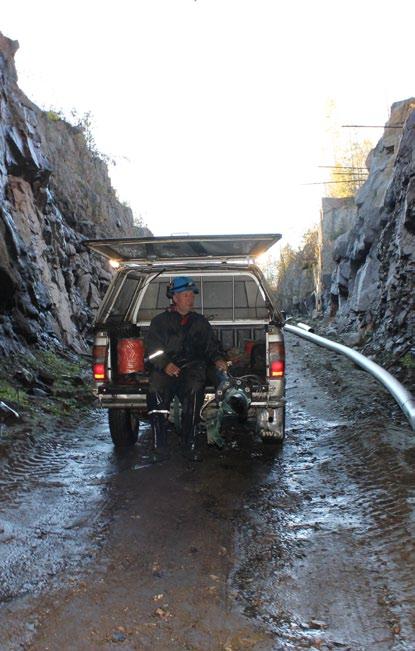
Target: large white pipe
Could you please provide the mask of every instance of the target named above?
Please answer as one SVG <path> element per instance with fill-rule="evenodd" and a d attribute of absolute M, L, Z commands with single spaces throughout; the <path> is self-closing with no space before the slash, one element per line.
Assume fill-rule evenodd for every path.
<path fill-rule="evenodd" d="M 389 391 L 396 401 L 407 418 L 413 430 L 415 430 L 415 399 L 411 393 L 391 374 L 379 365 L 358 352 L 344 345 L 314 334 L 301 327 L 286 324 L 283 329 L 325 348 L 335 351 L 348 357 L 356 364 L 368 372 L 374 377 Z"/>

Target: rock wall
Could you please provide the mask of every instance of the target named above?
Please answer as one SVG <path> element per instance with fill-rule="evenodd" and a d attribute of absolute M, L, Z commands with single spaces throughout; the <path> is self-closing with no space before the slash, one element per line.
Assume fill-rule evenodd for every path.
<path fill-rule="evenodd" d="M 281 248 L 276 281 L 270 283 L 274 286 L 276 300 L 282 309 L 291 315 L 314 315 L 318 309 L 318 298 L 320 289 L 319 270 L 319 243 L 317 227 L 313 228 L 304 234 L 301 248 L 294 249 L 289 243 Z"/>
<path fill-rule="evenodd" d="M 393 362 L 405 355 L 413 345 L 415 305 L 414 277 L 415 269 L 415 98 L 394 104 L 383 136 L 368 158 L 369 178 L 356 196 L 356 217 L 350 230 L 335 241 L 334 248 L 335 268 L 332 275 L 330 290 L 331 298 L 330 310 L 334 315 L 339 332 L 352 331 L 355 343 L 370 339 L 367 349 Z"/>
<path fill-rule="evenodd" d="M 21 350 L 28 344 L 42 346 L 65 346 L 79 352 L 86 349 L 93 312 L 111 276 L 110 271 L 86 250 L 82 242 L 86 238 L 132 236 L 135 229 L 131 210 L 120 204 L 111 185 L 105 163 L 88 148 L 83 132 L 50 113 L 45 113 L 30 101 L 18 87 L 14 56 L 19 44 L 0 34 L 0 354 Z"/>
<path fill-rule="evenodd" d="M 382 137 L 367 159 L 368 179 L 354 198 L 323 198 L 316 248 L 311 240 L 298 250 L 282 249 L 277 284 L 278 297 L 288 312 L 310 317 L 324 317 L 322 332 L 328 332 L 330 328 L 349 345 L 361 347 L 366 354 L 373 355 L 382 363 L 410 379 L 415 368 L 414 334 L 415 330 L 415 98 L 394 103 Z"/>
<path fill-rule="evenodd" d="M 345 198 L 323 198 L 318 232 L 319 238 L 318 275 L 317 300 L 319 312 L 335 313 L 342 300 L 344 280 L 337 268 L 339 253 L 343 251 L 347 245 L 348 233 L 356 220 L 357 208 L 353 197 Z M 335 271 L 337 283 L 332 283 L 332 276 Z"/>

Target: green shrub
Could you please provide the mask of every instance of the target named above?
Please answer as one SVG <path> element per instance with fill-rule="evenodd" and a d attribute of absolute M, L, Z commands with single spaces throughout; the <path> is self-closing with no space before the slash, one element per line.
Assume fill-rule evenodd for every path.
<path fill-rule="evenodd" d="M 413 355 L 409 352 L 402 357 L 401 361 L 403 366 L 408 369 L 414 369 L 415 367 L 415 359 Z"/>
<path fill-rule="evenodd" d="M 29 403 L 27 393 L 23 389 L 15 387 L 2 377 L 0 380 L 0 400 L 1 400 L 7 403 L 10 403 L 18 407 L 27 407 Z"/>
<path fill-rule="evenodd" d="M 53 110 L 48 110 L 47 112 L 46 110 L 46 115 L 47 119 L 53 122 L 57 122 L 61 120 L 62 120 L 62 116 L 57 112 Z"/>

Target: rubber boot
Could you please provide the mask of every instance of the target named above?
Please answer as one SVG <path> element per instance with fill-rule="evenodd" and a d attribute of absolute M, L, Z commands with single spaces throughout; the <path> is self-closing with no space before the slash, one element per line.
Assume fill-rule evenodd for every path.
<path fill-rule="evenodd" d="M 183 448 L 183 454 L 185 458 L 191 461 L 202 461 L 202 437 L 199 424 L 200 418 L 200 410 L 203 402 L 204 390 L 200 389 L 185 396 L 182 405 L 182 426 Z"/>
<path fill-rule="evenodd" d="M 153 448 L 151 456 L 152 463 L 162 462 L 170 457 L 169 450 L 167 444 L 167 423 L 164 414 L 155 413 L 150 416 L 150 420 L 153 438 Z"/>
<path fill-rule="evenodd" d="M 183 454 L 186 459 L 193 462 L 199 462 L 203 460 L 202 445 L 202 438 L 197 424 L 189 429 L 184 435 L 183 448 Z"/>

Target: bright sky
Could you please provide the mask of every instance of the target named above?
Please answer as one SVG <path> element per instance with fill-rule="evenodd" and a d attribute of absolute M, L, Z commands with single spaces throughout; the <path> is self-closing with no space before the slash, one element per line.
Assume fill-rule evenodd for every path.
<path fill-rule="evenodd" d="M 333 164 L 333 146 L 327 134 L 327 102 L 334 99 L 336 124 L 385 124 L 391 103 L 415 95 L 413 67 L 413 35 L 415 12 L 414 0 L 347 0 L 292 0 L 283 3 L 276 0 L 76 0 L 69 2 L 21 0 L 17 3 L 2 1 L 0 31 L 21 44 L 16 59 L 20 87 L 39 107 L 93 113 L 94 133 L 98 148 L 117 162 L 110 172 L 120 199 L 127 202 L 155 234 L 281 232 L 285 242 L 297 245 L 306 229 L 318 221 L 323 185 L 303 185 L 328 180 L 328 171 L 317 166 Z M 370 135 L 376 143 L 383 131 L 372 128 Z"/>

